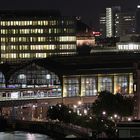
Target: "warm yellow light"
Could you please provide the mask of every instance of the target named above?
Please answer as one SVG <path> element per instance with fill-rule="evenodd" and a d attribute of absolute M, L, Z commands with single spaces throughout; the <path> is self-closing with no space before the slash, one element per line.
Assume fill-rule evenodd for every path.
<path fill-rule="evenodd" d="M 78 105 L 81 105 L 83 103 L 80 101 L 78 101 Z"/>

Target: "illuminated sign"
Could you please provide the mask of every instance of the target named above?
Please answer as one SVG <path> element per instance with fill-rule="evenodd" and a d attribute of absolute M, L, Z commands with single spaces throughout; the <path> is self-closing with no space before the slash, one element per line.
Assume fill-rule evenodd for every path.
<path fill-rule="evenodd" d="M 93 31 L 93 35 L 96 36 L 100 36 L 101 34 L 102 33 L 98 32 Z"/>

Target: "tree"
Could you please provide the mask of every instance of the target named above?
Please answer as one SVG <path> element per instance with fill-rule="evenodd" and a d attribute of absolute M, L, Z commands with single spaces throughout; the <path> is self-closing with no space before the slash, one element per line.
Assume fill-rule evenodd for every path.
<path fill-rule="evenodd" d="M 95 118 L 93 122 L 90 123 L 93 124 L 94 124 L 92 129 L 97 133 L 97 136 L 100 133 L 105 132 L 109 138 L 116 137 L 115 124 L 118 119 L 118 115 L 120 117 L 131 116 L 133 113 L 133 106 L 134 102 L 132 97 L 125 97 L 118 93 L 116 94 L 115 95 L 107 91 L 104 91 L 100 93 L 97 100 L 93 103 L 92 109 L 93 113 L 93 116 L 95 116 Z M 109 119 L 112 117 L 113 120 Z"/>
<path fill-rule="evenodd" d="M 93 113 L 97 116 L 103 115 L 101 114 L 103 113 L 101 112 L 106 111 L 107 114 L 111 116 L 111 115 L 115 114 L 119 114 L 121 116 L 129 116 L 133 114 L 133 99 L 130 97 L 124 97 L 120 94 L 119 93 L 115 94 L 115 95 L 107 91 L 104 91 L 100 93 L 97 100 L 93 103 L 92 110 L 93 108 Z"/>
<path fill-rule="evenodd" d="M 90 52 L 92 48 L 91 46 L 85 44 L 82 46 L 77 47 L 77 51 L 78 55 L 83 55 L 81 56 L 90 55 Z"/>
<path fill-rule="evenodd" d="M 48 110 L 47 115 L 50 119 L 55 120 L 59 119 L 57 120 L 62 121 L 66 123 L 70 123 L 71 122 L 73 117 L 74 117 L 73 111 L 65 105 L 63 104 L 58 104 L 54 106 L 50 106 Z"/>

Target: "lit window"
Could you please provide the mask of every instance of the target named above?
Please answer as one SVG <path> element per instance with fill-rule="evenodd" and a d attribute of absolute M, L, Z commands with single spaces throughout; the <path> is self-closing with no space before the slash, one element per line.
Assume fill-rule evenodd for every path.
<path fill-rule="evenodd" d="M 26 75 L 25 74 L 21 74 L 17 77 L 19 77 L 19 79 L 25 79 L 26 77 Z"/>
<path fill-rule="evenodd" d="M 1 50 L 5 50 L 6 49 L 5 45 L 1 45 Z"/>
<path fill-rule="evenodd" d="M 49 75 L 48 73 L 46 76 L 46 79 L 50 79 L 51 77 L 50 73 Z"/>

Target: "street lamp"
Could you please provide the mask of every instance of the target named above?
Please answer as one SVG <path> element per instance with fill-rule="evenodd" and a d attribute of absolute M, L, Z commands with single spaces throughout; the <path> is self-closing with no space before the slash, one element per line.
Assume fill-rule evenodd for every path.
<path fill-rule="evenodd" d="M 91 115 L 89 118 L 90 119 L 92 119 Z"/>
<path fill-rule="evenodd" d="M 133 120 L 129 117 L 128 120 L 129 121 Z"/>
<path fill-rule="evenodd" d="M 87 113 L 87 109 L 84 109 L 84 115 L 87 115 L 88 111 Z"/>
<path fill-rule="evenodd" d="M 78 101 L 78 105 L 81 105 L 83 103 L 80 101 Z"/>
<path fill-rule="evenodd" d="M 77 110 L 77 105 L 73 105 L 73 109 L 74 107 L 73 111 L 76 112 Z"/>
<path fill-rule="evenodd" d="M 106 115 L 106 111 L 104 111 L 101 113 L 105 116 Z"/>
<path fill-rule="evenodd" d="M 80 116 L 82 116 L 81 112 L 79 115 Z"/>
<path fill-rule="evenodd" d="M 81 107 L 82 103 L 83 102 L 79 101 L 78 101 L 77 105 L 78 103 L 77 114 L 79 114 L 81 113 Z"/>
<path fill-rule="evenodd" d="M 72 113 L 70 109 L 69 112 L 70 115 Z"/>
<path fill-rule="evenodd" d="M 117 114 L 114 114 L 114 115 L 115 120 L 118 116 Z"/>

